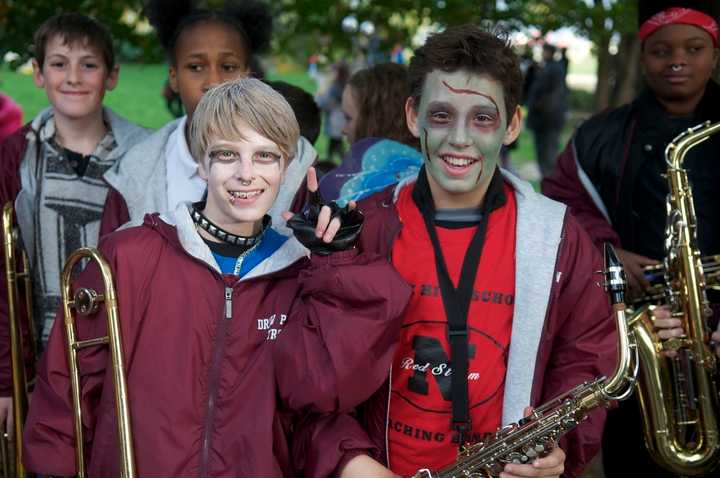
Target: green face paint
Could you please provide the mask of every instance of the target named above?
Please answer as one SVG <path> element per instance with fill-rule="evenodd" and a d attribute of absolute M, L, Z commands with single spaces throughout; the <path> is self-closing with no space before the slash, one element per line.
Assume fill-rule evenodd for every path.
<path fill-rule="evenodd" d="M 502 84 L 486 75 L 473 74 L 462 70 L 451 73 L 436 70 L 427 75 L 420 103 L 417 107 L 417 126 L 421 141 L 428 178 L 437 207 L 473 207 L 479 204 L 492 177 L 507 130 L 507 115 Z"/>

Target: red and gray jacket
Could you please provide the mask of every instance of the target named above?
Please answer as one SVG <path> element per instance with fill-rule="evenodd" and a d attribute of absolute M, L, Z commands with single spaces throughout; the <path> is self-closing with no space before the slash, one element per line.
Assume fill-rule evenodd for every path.
<path fill-rule="evenodd" d="M 602 268 L 600 254 L 585 232 L 564 206 L 536 193 L 529 184 L 505 172 L 505 179 L 513 188 L 517 203 L 516 283 L 514 312 L 503 405 L 502 424 L 508 424 L 521 418 L 525 407 L 539 405 L 585 381 L 609 374 L 614 370 L 617 350 L 617 334 L 607 295 L 598 284 L 599 277 L 594 273 Z M 375 458 L 387 464 L 388 382 L 360 409 L 364 430 L 357 423 L 346 419 L 341 425 L 329 420 L 319 424 L 315 433 L 321 437 L 344 438 L 348 444 L 370 438 L 375 445 Z M 400 187 L 411 187 L 413 184 L 390 188 L 359 203 L 366 220 L 360 247 L 364 251 L 371 251 L 390 256 L 394 241 L 403 225 L 393 202 Z M 560 444 L 566 453 L 565 477 L 576 477 L 599 450 L 606 410 L 598 409 L 590 414 L 589 419 L 562 439 Z M 302 464 L 310 473 L 322 464 L 311 459 L 326 445 L 324 438 L 314 443 L 311 451 L 301 450 L 310 458 Z"/>
<path fill-rule="evenodd" d="M 32 262 L 33 256 L 31 248 L 35 246 L 37 238 L 37 200 L 31 191 L 36 188 L 30 165 L 37 161 L 39 153 L 38 144 L 41 140 L 38 132 L 40 126 L 51 113 L 52 109 L 48 108 L 39 113 L 33 120 L 0 142 L 0 206 L 9 202 L 13 204 L 15 209 L 14 222 L 18 227 L 22 241 Z M 12 391 L 10 361 L 10 352 L 6 277 L 4 273 L 0 276 L 0 396 L 10 396 Z M 107 159 L 120 161 L 127 150 L 148 136 L 150 131 L 132 123 L 121 117 L 108 108 L 103 108 L 103 113 L 111 128 L 118 146 Z M 23 329 L 25 336 L 26 369 L 29 377 L 33 375 L 34 365 L 27 329 Z M 96 237 L 87 238 L 87 245 L 93 246 L 98 242 Z M 0 264 L 4 265 L 4 258 L 0 257 Z M 23 313 L 23 323 L 27 322 Z"/>
<path fill-rule="evenodd" d="M 382 256 L 350 250 L 325 257 L 307 257 L 307 250 L 292 237 L 240 279 L 221 273 L 206 244 L 199 238 L 186 207 L 168 215 L 148 215 L 143 225 L 107 235 L 99 247 L 111 265 L 117 291 L 138 476 L 167 477 L 278 477 L 295 475 L 288 445 L 288 434 L 311 413 L 332 414 L 346 412 L 368 398 L 382 384 L 388 373 L 410 289 Z M 41 365 L 24 436 L 24 461 L 28 469 L 44 474 L 67 476 L 75 475 L 73 424 L 62 320 L 57 320 Z M 118 477 L 118 456 L 111 376 L 106 350 L 85 349 L 80 354 L 83 411 L 88 443 L 88 476 Z M 93 316 L 78 318 L 79 338 L 105 335 L 107 331 L 103 310 Z M 98 269 L 90 265 L 73 286 L 101 287 Z M 339 452 L 329 448 L 324 459 L 337 464 Z"/>

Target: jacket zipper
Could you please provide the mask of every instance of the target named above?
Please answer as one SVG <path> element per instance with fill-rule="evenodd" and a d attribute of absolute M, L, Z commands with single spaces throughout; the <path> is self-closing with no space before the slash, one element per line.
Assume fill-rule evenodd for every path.
<path fill-rule="evenodd" d="M 213 354 L 211 364 L 208 375 L 208 398 L 202 440 L 201 458 L 198 477 L 203 478 L 208 477 L 209 457 L 217 396 L 221 362 L 224 352 L 225 340 L 229 321 L 232 319 L 232 299 L 233 287 L 224 286 L 224 318 L 218 323 L 218 328 L 214 342 Z"/>
<path fill-rule="evenodd" d="M 393 364 L 391 361 L 388 377 L 388 395 L 386 405 L 385 428 L 385 461 L 388 468 L 390 468 L 389 437 L 389 425 L 390 407 L 392 391 L 392 382 Z M 388 248 L 388 260 L 392 265 L 392 255 L 393 247 L 403 227 L 401 219 L 397 215 L 397 224 L 395 229 L 392 233 Z"/>
<path fill-rule="evenodd" d="M 392 391 L 392 373 L 393 365 L 391 361 L 388 383 L 388 389 L 387 408 L 385 420 L 385 460 L 389 470 L 391 466 L 390 462 L 389 445 L 389 423 L 390 407 Z"/>

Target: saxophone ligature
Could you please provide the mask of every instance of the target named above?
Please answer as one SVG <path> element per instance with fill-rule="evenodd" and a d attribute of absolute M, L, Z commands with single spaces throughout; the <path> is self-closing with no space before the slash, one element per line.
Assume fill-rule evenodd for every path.
<path fill-rule="evenodd" d="M 720 131 L 720 122 L 714 123 L 707 122 L 682 132 L 666 147 L 665 154 L 669 192 L 667 199 L 667 222 L 665 242 L 665 255 L 661 268 L 663 297 L 673 317 L 681 319 L 685 336 L 664 341 L 656 335 L 648 307 L 643 307 L 631 316 L 630 324 L 637 337 L 640 366 L 638 381 L 638 394 L 642 415 L 646 446 L 650 454 L 659 465 L 679 475 L 686 476 L 705 475 L 715 468 L 720 460 L 720 445 L 718 435 L 718 394 L 715 379 L 717 368 L 714 352 L 710 347 L 707 320 L 712 313 L 706 296 L 708 285 L 705 270 L 707 266 L 713 283 L 717 283 L 717 261 L 714 257 L 701 258 L 696 239 L 696 218 L 692 192 L 683 163 L 688 151 Z M 667 356 L 666 351 L 675 352 L 672 357 Z"/>
<path fill-rule="evenodd" d="M 72 253 L 66 262 L 61 275 L 61 293 L 67 344 L 75 429 L 77 478 L 86 478 L 85 466 L 80 379 L 77 352 L 84 348 L 108 344 L 112 368 L 120 460 L 120 478 L 132 478 L 136 476 L 133 448 L 130 414 L 116 293 L 114 288 L 112 272 L 110 266 L 98 250 L 91 248 L 81 248 Z M 78 340 L 73 312 L 83 315 L 90 316 L 97 311 L 102 302 L 105 307 L 108 332 L 107 336 Z M 79 262 L 87 260 L 94 262 L 99 269 L 104 285 L 104 291 L 100 293 L 93 289 L 79 288 L 73 295 L 71 282 L 74 269 Z"/>
<path fill-rule="evenodd" d="M 574 428 L 587 418 L 590 411 L 602 406 L 607 406 L 613 401 L 626 399 L 633 391 L 638 362 L 633 332 L 629 331 L 625 311 L 624 294 L 626 283 L 624 270 L 611 245 L 605 243 L 604 250 L 605 265 L 604 276 L 604 286 L 611 298 L 619 339 L 617 367 L 610 378 L 602 377 L 581 384 L 537 408 L 528 417 L 499 429 L 489 440 L 462 448 L 456 462 L 440 470 L 421 469 L 412 478 L 486 478 L 499 476 L 506 464 L 511 463 L 525 464 L 550 453 L 558 438 Z"/>
<path fill-rule="evenodd" d="M 10 440 L 4 432 L 5 424 L 2 425 L 3 435 L 0 439 L 0 454 L 2 458 L 3 477 L 27 478 L 29 476 L 22 463 L 22 434 L 28 408 L 28 392 L 23 341 L 23 304 L 25 309 L 26 324 L 30 337 L 33 360 L 36 355 L 35 343 L 37 338 L 34 325 L 32 310 L 32 289 L 28 257 L 19 244 L 19 231 L 13 226 L 13 202 L 6 202 L 2 209 L 2 227 L 5 274 L 7 287 L 7 308 L 10 348 L 10 361 L 12 381 L 13 426 L 12 430 L 13 456 L 9 453 L 10 448 L 9 444 Z"/>

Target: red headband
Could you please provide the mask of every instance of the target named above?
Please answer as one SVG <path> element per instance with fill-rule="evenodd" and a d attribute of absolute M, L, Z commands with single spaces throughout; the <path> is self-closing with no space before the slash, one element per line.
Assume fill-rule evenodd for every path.
<path fill-rule="evenodd" d="M 639 31 L 639 36 L 642 42 L 658 29 L 667 25 L 676 24 L 685 24 L 697 26 L 705 31 L 712 37 L 714 45 L 718 46 L 718 23 L 710 16 L 699 11 L 687 8 L 672 7 L 656 14 L 642 24 Z"/>

